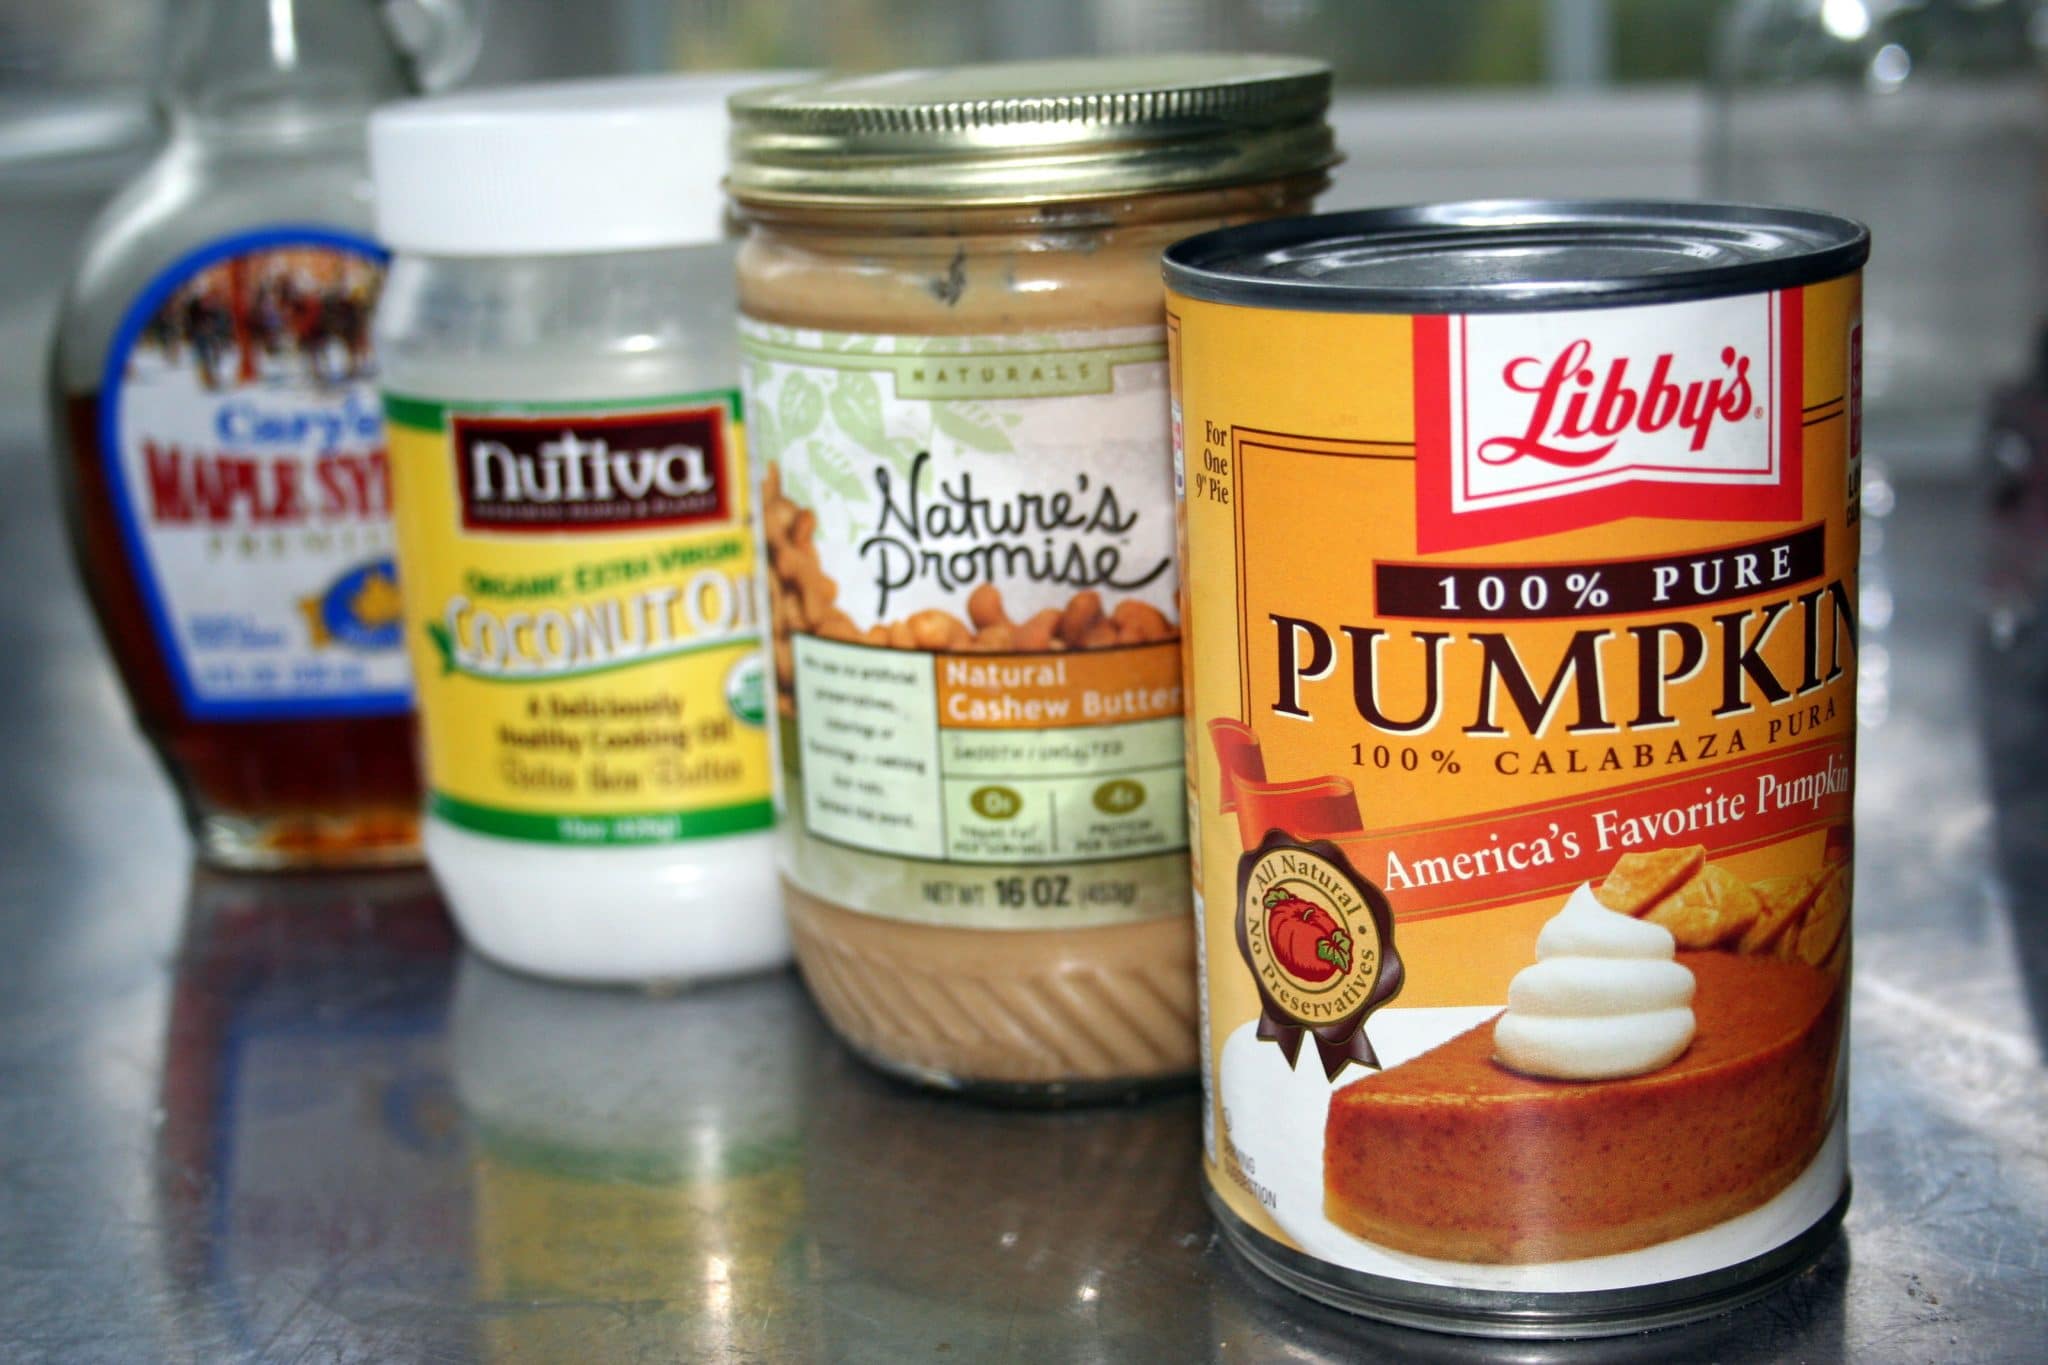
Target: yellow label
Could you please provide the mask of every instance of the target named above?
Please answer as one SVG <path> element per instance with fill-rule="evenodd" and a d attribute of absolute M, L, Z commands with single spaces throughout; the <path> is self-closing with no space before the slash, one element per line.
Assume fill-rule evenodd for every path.
<path fill-rule="evenodd" d="M 459 406 L 387 395 L 407 636 L 418 687 L 431 812 L 452 823 L 501 837 L 576 844 L 654 843 L 763 828 L 772 822 L 771 776 L 754 545 L 737 394 L 719 391 L 648 404 Z"/>
<path fill-rule="evenodd" d="M 1187 627 L 1188 761 L 1204 981 L 1207 1170 L 1220 1198 L 1256 1231 L 1346 1268 L 1426 1284 L 1509 1290 L 1596 1290 L 1708 1271 L 1763 1254 L 1824 1218 L 1843 1189 L 1838 1059 L 1847 957 L 1857 632 L 1859 277 L 1799 289 L 1634 308 L 1422 317 L 1281 311 L 1169 297 Z"/>

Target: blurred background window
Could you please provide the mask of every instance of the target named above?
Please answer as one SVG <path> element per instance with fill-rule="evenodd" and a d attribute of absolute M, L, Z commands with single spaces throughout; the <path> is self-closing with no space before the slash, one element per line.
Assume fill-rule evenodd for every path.
<path fill-rule="evenodd" d="M 1346 156 L 1323 207 L 1481 196 L 1728 196 L 1830 207 L 1872 221 L 1873 432 L 1904 429 L 1883 419 L 1887 395 L 1956 414 L 1972 410 L 1988 382 L 2019 373 L 2041 303 L 2042 89 L 2036 51 L 2048 39 L 2047 0 L 574 0 L 485 0 L 489 24 L 471 86 L 607 73 L 778 67 L 864 69 L 1073 54 L 1205 49 L 1295 51 L 1331 61 L 1340 87 L 1333 118 Z M 153 136 L 146 89 L 173 0 L 0 0 L 0 311 L 0 344 L 14 357 L 40 353 L 57 280 L 87 216 L 138 163 Z M 21 411 L 40 379 L 36 365 L 0 365 L 0 405 Z M 1910 445 L 1955 448 L 1963 423 L 1944 417 L 1946 432 L 1916 431 Z M 412 0 L 298 0 L 404 9 Z"/>
<path fill-rule="evenodd" d="M 1632 84 L 1702 79 L 1724 0 L 1039 0 L 576 0 L 492 0 L 488 40 L 471 85 L 628 71 L 782 66 L 855 69 L 1087 53 L 1197 48 L 1312 52 L 1332 62 L 1343 88 L 1393 90 Z M 0 0 L 0 157 L 14 165 L 32 157 L 106 147 L 132 135 L 169 11 L 184 0 Z M 45 119 L 53 111 L 71 116 L 59 129 Z M 96 101 L 99 121 L 76 117 Z M 322 0 L 388 6 L 391 0 Z"/>
<path fill-rule="evenodd" d="M 1340 86 L 1376 89 L 1679 81 L 1703 77 L 1722 0 L 971 0 L 610 0 L 576 5 L 574 23 L 551 0 L 497 0 L 498 31 L 477 77 L 485 81 L 520 77 L 534 58 L 533 41 L 557 27 L 568 31 L 542 44 L 552 71 L 790 66 L 856 69 L 1101 52 L 1142 52 L 1178 48 L 1314 52 L 1333 62 Z"/>
<path fill-rule="evenodd" d="M 687 64 L 876 67 L 914 63 L 1190 48 L 1311 52 L 1333 62 L 1340 87 L 1382 89 L 1692 80 L 1703 76 L 1720 0 L 1270 0 L 984 0 L 974 5 L 935 0 L 649 0 L 645 23 L 669 37 L 676 60 Z"/>

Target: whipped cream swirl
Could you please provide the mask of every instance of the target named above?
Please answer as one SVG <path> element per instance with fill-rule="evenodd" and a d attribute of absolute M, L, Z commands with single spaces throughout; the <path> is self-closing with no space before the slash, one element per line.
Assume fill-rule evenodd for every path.
<path fill-rule="evenodd" d="M 1697 1026 L 1691 1006 L 1696 984 L 1691 970 L 1674 960 L 1675 940 L 1667 928 L 1609 910 L 1584 883 L 1543 927 L 1536 942 L 1537 963 L 1520 971 L 1510 983 L 1508 1008 L 1495 1024 L 1495 1059 L 1504 1066 L 1527 1075 L 1564 1080 L 1610 1079 L 1654 1072 L 1677 1058 L 1691 1042 Z"/>

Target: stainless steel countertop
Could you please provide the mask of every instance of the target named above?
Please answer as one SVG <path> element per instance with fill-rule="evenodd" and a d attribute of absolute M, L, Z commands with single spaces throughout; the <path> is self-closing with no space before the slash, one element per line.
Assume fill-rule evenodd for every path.
<path fill-rule="evenodd" d="M 1197 1190 L 1195 1097 L 1188 1093 L 1133 1108 L 1064 1114 L 999 1112 L 914 1093 L 874 1077 L 838 1048 L 787 973 L 666 1000 L 552 987 L 510 977 L 460 951 L 424 877 L 231 879 L 194 872 L 164 784 L 134 733 L 62 553 L 40 449 L 22 433 L 0 447 L 0 748 L 11 775 L 0 801 L 0 1357 L 30 1360 L 1340 1360 L 2016 1360 L 2048 1358 L 2048 873 L 2046 669 L 1978 646 L 1976 495 L 1953 483 L 1879 488 L 1868 530 L 1852 1120 L 1856 1194 L 1845 1235 L 1811 1272 L 1757 1305 L 1690 1328 L 1588 1345 L 1474 1342 L 1371 1326 L 1268 1286 L 1221 1247 Z"/>

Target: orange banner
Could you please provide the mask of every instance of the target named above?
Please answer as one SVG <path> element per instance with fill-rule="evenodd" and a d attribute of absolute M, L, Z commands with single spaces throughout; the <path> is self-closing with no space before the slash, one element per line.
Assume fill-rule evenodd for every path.
<path fill-rule="evenodd" d="M 1125 723 L 1180 716 L 1183 709 L 1179 644 L 1170 642 L 1114 648 L 1026 654 L 944 654 L 934 658 L 941 729 L 1049 729 Z"/>
<path fill-rule="evenodd" d="M 1274 829 L 1302 839 L 1331 838 L 1341 847 L 1356 868 L 1385 890 L 1400 920 L 1478 910 L 1528 899 L 1600 879 L 1621 854 L 1663 846 L 1699 844 L 1712 856 L 1742 851 L 1819 827 L 1847 829 L 1853 794 L 1852 760 L 1846 738 L 1821 740 L 1679 778 L 1647 781 L 1571 800 L 1535 804 L 1462 821 L 1367 831 L 1362 827 L 1352 784 L 1336 776 L 1276 783 L 1265 780 L 1265 765 L 1255 734 L 1235 720 L 1210 723 L 1211 735 L 1223 772 L 1224 810 L 1235 810 L 1242 845 L 1249 850 Z"/>

